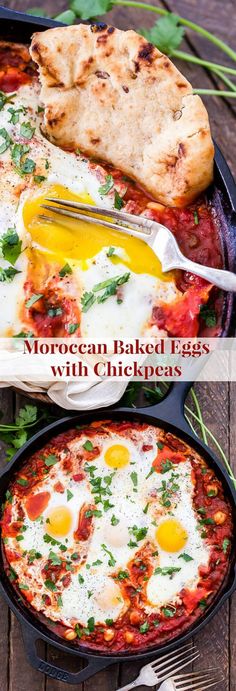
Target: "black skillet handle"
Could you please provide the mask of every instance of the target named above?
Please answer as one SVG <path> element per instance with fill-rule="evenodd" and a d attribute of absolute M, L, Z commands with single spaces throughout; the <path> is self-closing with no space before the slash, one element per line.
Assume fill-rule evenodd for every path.
<path fill-rule="evenodd" d="M 189 433 L 190 429 L 189 425 L 186 420 L 184 414 L 184 406 L 187 395 L 194 383 L 187 381 L 172 383 L 165 397 L 157 404 L 146 406 L 143 408 L 138 408 L 138 413 L 149 416 L 151 415 L 158 420 L 169 423 L 174 425 L 183 431 Z M 122 409 L 122 412 L 125 412 L 131 409 Z"/>
<path fill-rule="evenodd" d="M 114 662 L 112 659 L 104 658 L 92 658 L 88 660 L 88 664 L 84 669 L 77 672 L 70 672 L 58 666 L 44 660 L 38 655 L 36 647 L 37 640 L 40 640 L 40 635 L 30 626 L 23 624 L 21 624 L 23 639 L 28 659 L 32 667 L 50 677 L 59 681 L 66 682 L 73 685 L 82 683 L 103 669 L 104 669 Z"/>

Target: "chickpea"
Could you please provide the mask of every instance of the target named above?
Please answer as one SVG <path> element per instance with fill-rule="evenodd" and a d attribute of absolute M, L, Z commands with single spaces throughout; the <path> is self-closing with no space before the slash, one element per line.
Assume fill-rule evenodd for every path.
<path fill-rule="evenodd" d="M 125 641 L 129 644 L 133 642 L 134 638 L 134 634 L 132 632 L 126 631 L 124 634 Z"/>
<path fill-rule="evenodd" d="M 165 208 L 162 204 L 154 202 L 150 202 L 147 204 L 147 208 L 153 210 L 162 212 Z"/>
<path fill-rule="evenodd" d="M 213 516 L 213 518 L 216 524 L 218 525 L 222 525 L 224 524 L 227 517 L 225 513 L 221 511 L 217 511 Z"/>
<path fill-rule="evenodd" d="M 209 483 L 206 488 L 207 492 L 207 495 L 210 497 L 214 497 L 218 495 L 218 488 L 216 484 L 214 483 Z"/>
<path fill-rule="evenodd" d="M 130 614 L 129 616 L 130 620 L 130 622 L 132 625 L 136 625 L 140 623 L 140 614 L 137 610 L 133 610 Z"/>
<path fill-rule="evenodd" d="M 108 642 L 112 640 L 114 637 L 115 633 L 113 629 L 108 628 L 104 633 L 104 640 Z"/>
<path fill-rule="evenodd" d="M 71 641 L 76 639 L 77 637 L 77 636 L 76 632 L 72 629 L 67 629 L 64 633 L 64 638 L 67 640 Z"/>

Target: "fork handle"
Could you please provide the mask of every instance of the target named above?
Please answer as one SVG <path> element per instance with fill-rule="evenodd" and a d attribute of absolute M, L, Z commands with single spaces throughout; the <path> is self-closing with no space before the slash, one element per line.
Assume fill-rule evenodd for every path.
<path fill-rule="evenodd" d="M 176 260 L 170 268 L 177 268 L 185 270 L 197 275 L 205 279 L 209 282 L 222 289 L 226 291 L 232 292 L 236 292 L 236 275 L 232 272 L 225 270 L 218 269 L 207 267 L 187 259 L 181 258 L 178 262 Z"/>
<path fill-rule="evenodd" d="M 140 684 L 144 682 L 142 682 L 140 676 L 138 676 L 135 680 L 124 686 L 116 690 L 119 691 L 130 691 L 128 690 L 133 689 L 140 685 Z"/>

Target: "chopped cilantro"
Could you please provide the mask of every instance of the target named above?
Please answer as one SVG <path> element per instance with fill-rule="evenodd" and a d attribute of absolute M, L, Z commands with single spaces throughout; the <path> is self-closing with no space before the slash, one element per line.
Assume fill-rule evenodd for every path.
<path fill-rule="evenodd" d="M 198 225 L 199 224 L 199 220 L 198 213 L 195 209 L 193 213 L 194 217 L 194 221 L 195 225 Z"/>
<path fill-rule="evenodd" d="M 68 263 L 66 263 L 59 272 L 59 276 L 62 278 L 69 274 L 72 274 L 72 269 Z"/>
<path fill-rule="evenodd" d="M 162 475 L 163 474 L 167 472 L 172 469 L 174 467 L 172 462 L 168 459 L 165 459 L 167 460 L 161 462 L 161 467 L 160 471 Z"/>
<path fill-rule="evenodd" d="M 175 615 L 176 611 L 176 608 L 174 607 L 171 609 L 167 607 L 166 607 L 162 609 L 162 611 L 165 617 L 170 618 L 171 618 Z"/>
<path fill-rule="evenodd" d="M 94 447 L 93 446 L 92 442 L 89 440 L 85 440 L 87 441 L 83 444 L 83 448 L 88 451 L 92 451 Z"/>
<path fill-rule="evenodd" d="M 8 228 L 7 232 L 2 235 L 0 242 L 0 246 L 1 254 L 5 260 L 14 265 L 21 252 L 22 245 L 22 241 L 20 240 L 15 228 Z"/>
<path fill-rule="evenodd" d="M 138 477 L 137 472 L 133 471 L 135 472 L 131 472 L 130 476 L 133 484 L 135 488 L 136 486 L 137 488 L 138 482 Z"/>
<path fill-rule="evenodd" d="M 0 131 L 0 136 L 3 140 L 2 144 L 0 144 L 0 154 L 4 153 L 10 146 L 12 142 L 12 141 L 6 129 L 5 128 L 1 128 Z"/>
<path fill-rule="evenodd" d="M 45 587 L 52 592 L 54 592 L 58 589 L 57 588 L 55 584 L 52 580 L 48 579 L 46 579 L 45 582 Z"/>
<path fill-rule="evenodd" d="M 141 624 L 139 629 L 140 633 L 146 633 L 149 629 L 149 624 L 146 620 L 143 624 Z"/>
<path fill-rule="evenodd" d="M 185 562 L 188 562 L 194 559 L 189 555 L 187 553 L 183 553 L 179 555 L 178 559 L 182 558 Z"/>
<path fill-rule="evenodd" d="M 133 526 L 133 527 L 129 529 L 131 531 L 138 542 L 142 540 L 146 537 L 148 529 L 145 527 L 141 528 L 137 528 L 137 526 Z"/>
<path fill-rule="evenodd" d="M 16 483 L 22 486 L 28 486 L 28 480 L 24 478 L 20 477 L 19 477 L 16 482 L 18 482 Z"/>
<path fill-rule="evenodd" d="M 33 137 L 34 133 L 36 128 L 31 126 L 31 123 L 29 122 L 24 122 L 21 124 L 20 131 L 20 136 L 21 136 L 29 140 Z"/>
<path fill-rule="evenodd" d="M 47 179 L 45 176 L 41 175 L 34 175 L 34 183 L 35 181 L 38 185 L 39 184 Z"/>
<path fill-rule="evenodd" d="M 12 282 L 12 281 L 16 274 L 22 273 L 13 267 L 9 267 L 5 269 L 4 270 L 1 266 L 0 269 L 0 282 L 8 282 L 6 283 Z"/>
<path fill-rule="evenodd" d="M 107 257 L 110 257 L 114 255 L 115 249 L 114 247 L 110 246 L 107 252 Z"/>
<path fill-rule="evenodd" d="M 93 292 L 84 292 L 84 293 L 81 298 L 82 312 L 87 312 L 92 306 L 96 300 L 96 298 Z"/>
<path fill-rule="evenodd" d="M 115 195 L 114 204 L 115 209 L 119 210 L 123 208 L 124 204 L 124 202 L 123 200 L 118 193 L 116 189 L 115 191 Z"/>
<path fill-rule="evenodd" d="M 43 297 L 43 294 L 32 294 L 30 298 L 26 301 L 25 306 L 29 309 L 40 299 Z"/>
<path fill-rule="evenodd" d="M 60 566 L 62 563 L 62 559 L 56 553 L 51 550 L 50 549 L 49 555 L 49 559 L 52 563 L 53 566 Z"/>
<path fill-rule="evenodd" d="M 69 500 L 73 498 L 73 494 L 68 488 L 67 490 L 67 501 L 71 501 Z"/>
<path fill-rule="evenodd" d="M 107 195 L 114 185 L 114 180 L 112 175 L 110 174 L 106 176 L 105 183 L 99 187 L 98 191 L 101 196 Z"/>
<path fill-rule="evenodd" d="M 111 525 L 115 526 L 120 523 L 119 519 L 116 518 L 114 514 L 111 519 Z"/>
<path fill-rule="evenodd" d="M 223 540 L 222 547 L 224 554 L 226 554 L 229 546 L 230 546 L 231 543 L 229 539 L 227 538 L 226 538 Z"/>
<path fill-rule="evenodd" d="M 56 464 L 54 463 L 57 463 L 58 459 L 56 455 L 52 454 L 49 454 L 44 460 L 44 462 L 47 467 L 50 467 Z"/>
<path fill-rule="evenodd" d="M 59 316 L 61 316 L 63 313 L 63 311 L 61 307 L 49 308 L 47 311 L 48 316 L 52 317 L 53 318 Z"/>
<path fill-rule="evenodd" d="M 69 335 L 73 335 L 79 327 L 81 325 L 78 323 L 70 323 L 72 324 L 68 324 L 68 331 Z"/>
<path fill-rule="evenodd" d="M 211 327 L 216 326 L 217 320 L 215 309 L 207 305 L 201 305 L 200 308 L 200 317 L 204 320 L 207 327 Z"/>
<path fill-rule="evenodd" d="M 80 574 L 78 574 L 78 580 L 80 584 L 83 584 L 84 583 L 84 579 L 82 575 Z"/>
<path fill-rule="evenodd" d="M 155 575 L 164 575 L 162 576 L 168 575 L 172 576 L 175 573 L 179 572 L 181 569 L 182 568 L 167 566 L 169 567 L 157 567 L 154 572 Z"/>
<path fill-rule="evenodd" d="M 112 554 L 108 549 L 105 544 L 102 544 L 101 546 L 103 550 L 109 557 L 108 564 L 109 566 L 114 567 L 116 563 L 116 561 Z"/>

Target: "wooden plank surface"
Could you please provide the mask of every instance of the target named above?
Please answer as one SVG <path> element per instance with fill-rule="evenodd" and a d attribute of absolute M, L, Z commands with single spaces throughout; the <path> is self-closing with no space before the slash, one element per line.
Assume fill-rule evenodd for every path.
<path fill-rule="evenodd" d="M 0 691 L 69 691 L 70 686 L 45 677 L 31 669 L 26 660 L 19 627 L 13 615 L 9 616 L 5 603 L 1 600 L 0 655 Z M 229 602 L 195 640 L 201 653 L 200 662 L 194 665 L 195 669 L 219 665 L 224 672 L 225 680 L 221 687 L 221 691 L 236 691 L 236 598 Z M 236 459 L 235 455 L 236 441 L 236 384 L 216 384 L 211 383 L 198 385 L 197 389 L 206 423 L 219 440 L 236 472 Z M 167 8 L 199 23 L 236 48 L 236 23 L 235 0 L 207 0 L 168 0 L 162 3 L 153 0 L 153 4 Z M 235 110 L 236 104 L 219 98 L 207 97 L 205 101 L 210 117 L 214 137 L 220 146 L 233 172 L 236 176 L 236 137 L 231 135 L 235 132 L 236 124 Z M 125 664 L 115 665 L 77 687 L 78 691 L 111 691 L 133 679 L 142 663 L 129 662 Z M 156 16 L 140 10 L 117 8 L 109 14 L 109 21 L 121 28 L 150 27 Z M 216 48 L 200 37 L 188 31 L 185 49 L 207 59 L 230 64 L 230 60 Z M 184 63 L 178 65 L 195 87 L 214 88 L 215 81 L 204 69 Z M 28 7 L 39 4 L 55 14 L 66 7 L 64 0 L 42 0 L 38 3 L 30 0 L 11 0 L 2 4 L 23 11 Z M 13 410 L 25 400 L 6 389 L 0 391 L 0 409 L 4 411 L 4 420 L 12 420 Z M 53 648 L 44 652 L 48 660 L 64 665 L 69 664 L 71 669 L 79 669 L 78 661 L 69 662 Z M 0 459 L 3 464 L 3 454 Z"/>

